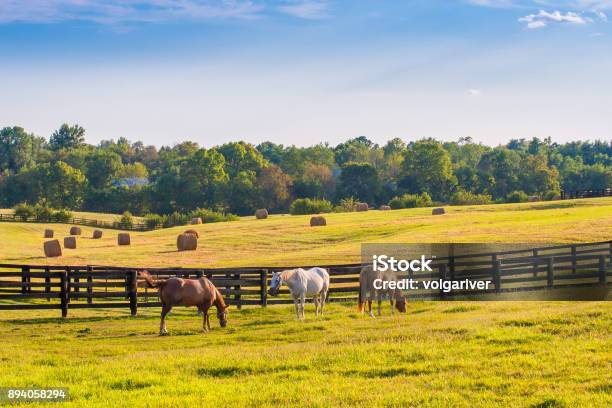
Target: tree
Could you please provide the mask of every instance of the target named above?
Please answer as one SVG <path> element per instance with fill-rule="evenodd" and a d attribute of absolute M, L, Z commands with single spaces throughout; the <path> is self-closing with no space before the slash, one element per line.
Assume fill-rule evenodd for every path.
<path fill-rule="evenodd" d="M 29 167 L 33 165 L 36 159 L 34 151 L 35 143 L 35 137 L 25 132 L 24 128 L 16 127 L 6 127 L 0 130 L 0 172 L 7 170 L 12 173 L 16 173 L 23 168 Z"/>
<path fill-rule="evenodd" d="M 76 169 L 61 161 L 39 164 L 33 168 L 19 174 L 21 184 L 25 187 L 26 195 L 25 200 L 31 203 L 35 203 L 40 201 L 51 207 L 71 209 L 79 209 L 83 205 L 87 183 L 86 178 L 80 170 Z"/>
<path fill-rule="evenodd" d="M 333 176 L 332 170 L 327 166 L 323 164 L 308 164 L 303 171 L 302 176 L 294 184 L 294 190 L 297 197 L 302 198 L 332 199 L 334 196 L 336 188 L 336 182 Z"/>
<path fill-rule="evenodd" d="M 443 200 L 449 197 L 456 185 L 456 179 L 453 174 L 450 157 L 448 153 L 439 142 L 432 140 L 422 140 L 410 144 L 404 155 L 404 159 L 402 166 L 400 186 L 406 189 L 411 193 L 421 193 L 425 192 L 429 193 L 434 200 Z"/>
<path fill-rule="evenodd" d="M 341 166 L 349 162 L 367 162 L 369 158 L 369 151 L 375 144 L 364 136 L 360 136 L 356 138 L 350 139 L 346 142 L 339 144 L 334 150 L 336 163 Z"/>
<path fill-rule="evenodd" d="M 520 190 L 518 177 L 520 172 L 521 155 L 518 151 L 508 149 L 504 147 L 498 147 L 482 155 L 478 165 L 478 173 L 480 188 L 480 192 L 490 194 L 495 198 L 504 198 L 513 191 Z"/>
<path fill-rule="evenodd" d="M 225 160 L 224 169 L 230 178 L 234 177 L 239 173 L 243 171 L 251 171 L 257 174 L 260 170 L 268 165 L 267 162 L 259 151 L 252 145 L 241 141 L 242 142 L 237 142 L 227 143 L 215 149 L 222 154 Z"/>
<path fill-rule="evenodd" d="M 91 187 L 95 189 L 102 189 L 110 186 L 111 182 L 116 179 L 123 166 L 122 165 L 121 157 L 116 153 L 105 150 L 98 150 L 86 157 L 85 161 L 86 169 L 85 173 Z"/>
<path fill-rule="evenodd" d="M 259 195 L 261 198 L 261 207 L 271 210 L 283 210 L 287 209 L 291 199 L 290 189 L 292 182 L 290 177 L 281 170 L 278 166 L 273 165 L 263 169 L 257 177 L 256 184 L 259 189 Z"/>
<path fill-rule="evenodd" d="M 369 163 L 348 162 L 342 168 L 340 176 L 340 181 L 338 191 L 340 197 L 344 198 L 353 197 L 361 201 L 371 204 L 375 204 L 380 190 L 380 182 L 377 170 Z"/>
<path fill-rule="evenodd" d="M 77 124 L 70 126 L 64 123 L 60 128 L 53 133 L 50 139 L 49 145 L 52 150 L 69 149 L 78 147 L 85 142 L 84 141 L 85 129 Z"/>

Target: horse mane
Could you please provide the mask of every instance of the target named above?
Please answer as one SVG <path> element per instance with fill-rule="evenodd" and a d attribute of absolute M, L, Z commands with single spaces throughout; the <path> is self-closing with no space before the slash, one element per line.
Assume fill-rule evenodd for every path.
<path fill-rule="evenodd" d="M 292 269 L 288 270 L 285 270 L 280 273 L 280 276 L 282 281 L 286 281 L 292 277 L 295 274 L 296 270 L 297 269 Z"/>
<path fill-rule="evenodd" d="M 215 294 L 215 299 L 214 303 L 215 305 L 219 310 L 227 308 L 227 304 L 226 304 L 222 295 L 219 290 L 215 287 L 214 286 Z"/>

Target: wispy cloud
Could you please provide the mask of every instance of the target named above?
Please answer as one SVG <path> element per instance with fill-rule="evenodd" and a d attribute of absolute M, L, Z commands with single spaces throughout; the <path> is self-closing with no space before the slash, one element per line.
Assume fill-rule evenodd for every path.
<path fill-rule="evenodd" d="M 291 1 L 278 7 L 278 10 L 286 14 L 296 17 L 306 19 L 321 19 L 329 16 L 329 4 L 327 1 L 307 0 L 302 1 Z"/>
<path fill-rule="evenodd" d="M 550 23 L 573 24 L 582 25 L 594 22 L 591 18 L 572 12 L 563 13 L 559 11 L 549 12 L 541 10 L 536 14 L 532 14 L 519 18 L 518 21 L 525 23 L 528 29 L 537 29 L 546 27 Z"/>
<path fill-rule="evenodd" d="M 473 89 L 467 89 L 467 94 L 472 97 L 477 97 L 481 95 L 481 91 L 478 89 L 471 88 Z"/>
<path fill-rule="evenodd" d="M 612 0 L 465 0 L 467 3 L 479 6 L 502 8 L 524 8 L 528 9 L 551 8 L 553 7 L 562 9 L 590 11 L 603 10 L 608 10 L 612 9 Z"/>
<path fill-rule="evenodd" d="M 0 0 L 0 23 L 20 22 L 37 23 L 49 23 L 73 20 L 90 21 L 103 24 L 108 24 L 142 22 L 156 22 L 181 19 L 203 19 L 224 17 L 245 18 L 255 17 L 264 7 L 249 0 L 111 0 Z"/>

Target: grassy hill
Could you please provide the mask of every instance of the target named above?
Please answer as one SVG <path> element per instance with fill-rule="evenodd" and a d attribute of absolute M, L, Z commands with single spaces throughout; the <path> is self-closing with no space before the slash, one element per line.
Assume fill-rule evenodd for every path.
<path fill-rule="evenodd" d="M 83 227 L 83 235 L 76 250 L 65 250 L 62 258 L 47 259 L 42 255 L 43 231 L 49 225 L 25 223 L 0 223 L 0 262 L 40 264 L 88 264 L 134 266 L 248 266 L 344 263 L 358 261 L 360 244 L 366 242 L 483 242 L 560 243 L 601 241 L 612 239 L 612 198 L 602 198 L 536 203 L 446 207 L 448 214 L 441 216 L 432 216 L 429 208 L 388 211 L 371 211 L 364 213 L 342 213 L 326 215 L 328 226 L 315 228 L 309 226 L 310 216 L 273 215 L 266 220 L 256 220 L 252 217 L 244 217 L 240 221 L 193 226 L 201 235 L 197 251 L 176 252 L 175 237 L 187 227 L 182 227 L 132 234 L 132 246 L 119 248 L 116 244 L 117 230 L 105 230 L 103 240 L 90 240 L 92 228 Z M 69 225 L 55 224 L 51 226 L 60 238 L 68 234 Z"/>

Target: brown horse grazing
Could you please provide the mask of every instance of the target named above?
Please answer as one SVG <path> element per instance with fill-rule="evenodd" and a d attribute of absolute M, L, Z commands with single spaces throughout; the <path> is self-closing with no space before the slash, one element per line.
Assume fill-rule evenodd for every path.
<path fill-rule="evenodd" d="M 173 306 L 197 306 L 199 311 L 203 313 L 203 329 L 205 332 L 210 330 L 210 321 L 208 315 L 209 308 L 214 305 L 217 309 L 217 316 L 221 327 L 227 326 L 227 308 L 222 295 L 212 282 L 205 277 L 197 279 L 183 279 L 174 277 L 164 280 L 154 280 L 148 271 L 142 271 L 138 273 L 139 278 L 144 279 L 148 286 L 152 288 L 158 288 L 159 297 L 162 304 L 161 320 L 160 325 L 160 335 L 168 335 L 165 322 L 165 317 L 171 310 Z"/>
<path fill-rule="evenodd" d="M 371 265 L 369 265 L 361 269 L 359 280 L 360 284 L 359 303 L 358 308 L 359 312 L 363 313 L 365 308 L 365 299 L 368 299 L 369 316 L 374 317 L 372 310 L 372 300 L 376 297 L 378 308 L 378 315 L 381 316 L 381 311 L 382 295 L 386 293 L 389 297 L 392 315 L 395 307 L 401 313 L 406 313 L 406 299 L 401 289 L 376 289 L 373 282 L 378 279 L 385 281 L 398 281 L 397 273 L 390 271 L 375 271 Z"/>

